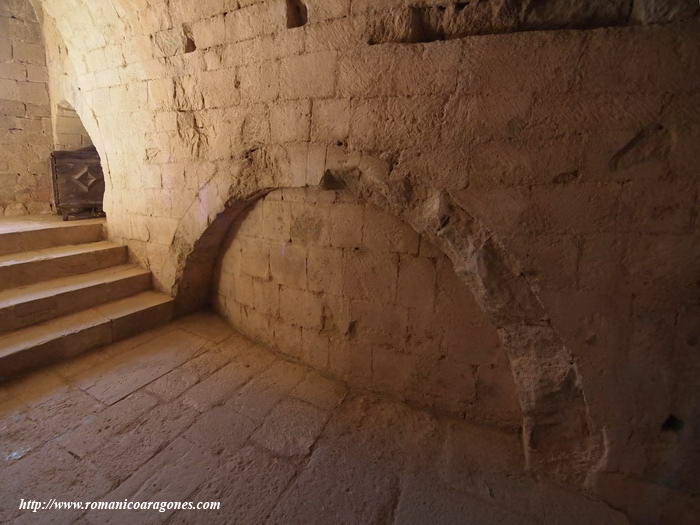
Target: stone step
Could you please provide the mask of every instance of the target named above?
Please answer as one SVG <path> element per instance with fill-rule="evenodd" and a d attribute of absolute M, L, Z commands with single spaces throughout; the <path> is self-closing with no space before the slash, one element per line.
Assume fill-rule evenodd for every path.
<path fill-rule="evenodd" d="M 0 336 L 0 381 L 31 369 L 46 365 L 125 338 L 168 322 L 173 316 L 173 299 L 165 294 L 148 291 L 72 314 L 60 317 Z"/>
<path fill-rule="evenodd" d="M 21 221 L 11 221 L 5 220 L 0 223 L 0 256 L 29 251 L 34 251 L 64 245 L 72 245 L 96 242 L 103 239 L 103 220 L 99 219 L 80 222 L 75 222 Z"/>
<path fill-rule="evenodd" d="M 0 291 L 32 284 L 39 282 L 93 271 L 127 263 L 127 247 L 106 241 L 55 247 L 0 256 Z"/>
<path fill-rule="evenodd" d="M 17 288 L 0 291 L 0 333 L 19 329 L 108 302 L 127 297 L 140 292 L 150 290 L 152 283 L 150 272 L 135 265 L 121 265 L 83 274 L 55 279 Z"/>

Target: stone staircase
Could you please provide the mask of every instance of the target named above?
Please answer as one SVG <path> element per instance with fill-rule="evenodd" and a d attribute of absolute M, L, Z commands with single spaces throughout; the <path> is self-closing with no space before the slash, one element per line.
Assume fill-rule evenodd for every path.
<path fill-rule="evenodd" d="M 27 370 L 76 355 L 80 353 L 130 336 L 169 321 L 173 312 L 173 301 L 169 296 L 153 291 L 150 272 L 128 262 L 127 247 L 103 241 L 103 221 L 98 220 L 64 223 L 51 218 L 41 219 L 0 219 L 0 381 Z"/>

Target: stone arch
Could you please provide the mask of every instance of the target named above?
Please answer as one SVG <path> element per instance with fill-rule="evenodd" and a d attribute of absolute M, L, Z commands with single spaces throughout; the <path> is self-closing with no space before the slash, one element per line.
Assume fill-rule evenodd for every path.
<path fill-rule="evenodd" d="M 234 164 L 234 173 L 216 173 L 202 188 L 177 229 L 170 251 L 171 268 L 174 285 L 172 291 L 180 312 L 205 305 L 211 289 L 211 279 L 221 244 L 235 219 L 255 201 L 272 190 L 285 187 L 319 186 L 346 189 L 359 199 L 369 202 L 406 222 L 446 254 L 460 279 L 467 284 L 482 309 L 497 328 L 513 372 L 523 416 L 522 434 L 525 462 L 531 471 L 568 482 L 582 483 L 599 460 L 603 444 L 593 425 L 584 393 L 581 375 L 572 355 L 557 332 L 532 286 L 494 234 L 476 217 L 460 206 L 448 191 L 434 189 L 408 177 L 393 179 L 390 164 L 373 156 L 344 152 L 327 155 L 324 168 L 300 178 L 289 167 L 294 165 L 289 153 L 256 149 L 248 152 Z"/>
<path fill-rule="evenodd" d="M 404 221 L 326 180 L 319 186 L 276 189 L 258 198 L 232 225 L 218 253 L 212 288 L 212 307 L 243 334 L 357 388 L 366 389 L 448 417 L 456 417 L 517 433 L 522 418 L 510 365 L 496 331 L 474 299 L 469 289 L 457 276 L 449 259 Z"/>

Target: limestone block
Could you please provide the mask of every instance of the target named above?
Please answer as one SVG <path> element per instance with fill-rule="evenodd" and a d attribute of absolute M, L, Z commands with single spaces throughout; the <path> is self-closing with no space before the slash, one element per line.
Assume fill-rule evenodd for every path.
<path fill-rule="evenodd" d="M 173 108 L 175 94 L 174 93 L 174 85 L 171 79 L 157 79 L 148 81 L 148 99 L 149 105 L 153 110 L 162 109 L 168 109 Z"/>
<path fill-rule="evenodd" d="M 371 97 L 395 95 L 393 82 L 376 82 L 376 71 L 384 71 L 391 74 L 394 67 L 394 57 L 383 52 L 380 48 L 373 47 L 363 48 L 344 53 L 338 58 L 338 68 L 337 83 L 338 95 L 343 98 L 349 98 L 362 94 L 362 98 Z"/>
<path fill-rule="evenodd" d="M 200 81 L 201 83 L 201 90 L 205 107 L 210 108 L 216 108 L 239 104 L 239 92 L 236 86 L 236 79 L 234 70 L 222 69 L 222 70 L 202 72 Z"/>
<path fill-rule="evenodd" d="M 271 137 L 273 141 L 281 143 L 308 140 L 309 135 L 311 108 L 311 104 L 309 100 L 299 100 L 276 105 L 271 110 L 270 117 L 271 133 Z"/>
<path fill-rule="evenodd" d="M 363 236 L 363 246 L 371 250 L 378 251 L 388 251 L 414 254 L 418 253 L 419 238 L 417 233 L 411 227 L 392 217 L 372 207 L 368 207 L 365 212 L 365 223 L 372 227 L 366 227 Z"/>
<path fill-rule="evenodd" d="M 348 250 L 344 252 L 343 271 L 343 288 L 344 294 L 351 298 L 364 299 L 373 299 L 383 303 L 391 304 L 395 301 L 397 285 L 398 265 L 398 255 L 394 254 L 362 250 Z"/>
<path fill-rule="evenodd" d="M 408 317 L 405 309 L 397 307 L 388 308 L 375 299 L 370 300 L 351 300 L 349 314 L 354 323 L 353 334 L 356 339 L 374 345 L 388 345 L 400 349 L 404 343 L 406 335 Z"/>
<path fill-rule="evenodd" d="M 372 384 L 372 355 L 373 347 L 368 344 L 351 344 L 345 343 L 333 345 L 329 351 L 329 369 L 331 373 L 349 383 L 355 385 L 360 388 L 370 388 Z"/>
<path fill-rule="evenodd" d="M 322 327 L 322 305 L 313 293 L 303 290 L 299 290 L 282 286 L 280 289 L 280 315 L 282 319 L 289 323 L 306 328 L 313 328 L 318 329 Z"/>
<path fill-rule="evenodd" d="M 411 385 L 417 378 L 416 357 L 412 355 L 390 351 L 381 351 L 377 349 L 372 354 L 372 383 L 374 388 L 383 391 L 389 392 L 399 396 L 403 396 L 405 392 L 409 390 Z"/>
<path fill-rule="evenodd" d="M 233 42 L 238 42 L 274 32 L 286 27 L 286 5 L 284 1 L 280 0 L 274 0 L 270 2 L 256 4 L 240 9 L 228 12 L 226 15 L 226 30 L 227 40 Z"/>
<path fill-rule="evenodd" d="M 325 144 L 310 143 L 308 149 L 307 164 L 306 185 L 312 187 L 319 186 L 325 173 L 327 148 Z"/>
<path fill-rule="evenodd" d="M 3 91 L 2 99 L 0 99 L 0 115 L 9 116 L 25 116 L 25 104 L 19 101 L 5 99 L 5 95 Z M 36 116 L 30 113 L 26 116 Z"/>
<path fill-rule="evenodd" d="M 336 248 L 326 248 L 313 246 L 309 247 L 307 267 L 308 285 L 309 290 L 326 294 L 341 296 L 343 292 L 343 280 L 342 276 L 343 260 L 343 251 Z"/>
<path fill-rule="evenodd" d="M 285 99 L 295 99 L 307 97 L 329 97 L 333 95 L 335 79 L 336 52 L 322 52 L 314 54 L 289 57 L 282 59 L 280 69 L 280 84 L 281 96 Z"/>
<path fill-rule="evenodd" d="M 344 17 L 349 14 L 350 0 L 306 0 L 308 15 L 310 23 L 314 23 L 332 19 Z"/>
<path fill-rule="evenodd" d="M 431 259 L 402 254 L 399 263 L 399 273 L 397 289 L 397 304 L 408 307 L 424 308 L 432 310 L 435 298 L 435 291 L 436 271 L 434 262 Z"/>
<path fill-rule="evenodd" d="M 294 399 L 285 399 L 276 406 L 260 428 L 254 433 L 251 439 L 277 455 L 282 457 L 305 456 L 315 442 L 323 427 L 328 417 L 327 413 L 307 403 Z"/>
<path fill-rule="evenodd" d="M 19 102 L 18 91 L 18 84 L 16 80 L 2 79 L 0 77 L 0 95 L 4 100 Z"/>
<path fill-rule="evenodd" d="M 493 89 L 505 92 L 538 91 L 545 90 L 549 93 L 567 91 L 576 85 L 577 77 L 575 69 L 562 70 L 554 64 L 575 60 L 580 53 L 584 42 L 584 38 L 568 38 L 562 32 L 538 32 L 532 34 L 531 45 L 543 51 L 532 56 L 532 60 L 538 60 L 535 65 L 531 61 L 527 64 L 517 59 L 510 50 L 518 34 L 506 35 L 488 42 L 484 39 L 469 39 L 466 43 L 458 81 L 459 88 L 467 92 L 478 93 Z M 531 76 L 532 67 L 536 68 L 540 76 L 536 79 Z M 488 61 L 487 68 L 484 61 Z"/>
<path fill-rule="evenodd" d="M 4 215 L 9 217 L 14 216 L 19 216 L 28 214 L 27 208 L 21 203 L 10 203 L 5 206 L 4 211 Z"/>
<path fill-rule="evenodd" d="M 313 120 L 311 128 L 311 139 L 322 142 L 327 142 L 342 141 L 347 139 L 349 133 L 350 121 L 350 101 L 347 99 L 326 99 L 313 101 Z"/>
<path fill-rule="evenodd" d="M 305 246 L 297 246 L 290 243 L 284 244 L 275 244 L 270 247 L 270 267 L 272 278 L 275 281 L 286 286 L 301 289 L 307 289 L 307 252 Z"/>
<path fill-rule="evenodd" d="M 24 42 L 13 42 L 13 59 L 20 62 L 38 65 L 45 65 L 46 63 L 43 46 L 40 44 L 35 44 Z"/>
<path fill-rule="evenodd" d="M 271 323 L 274 330 L 274 335 L 275 347 L 287 355 L 294 357 L 300 357 L 302 350 L 302 328 L 281 322 L 275 321 Z"/>
<path fill-rule="evenodd" d="M 458 366 L 446 360 L 439 361 L 434 368 L 428 373 L 428 377 L 424 379 L 427 383 L 428 387 L 422 387 L 436 399 L 436 405 L 448 407 L 453 410 L 458 410 L 474 400 L 476 395 L 476 380 L 471 366 Z"/>
<path fill-rule="evenodd" d="M 344 248 L 350 248 L 359 247 L 362 243 L 362 236 L 365 208 L 356 204 L 339 204 L 330 208 L 331 234 L 331 245 L 335 247 Z"/>
<path fill-rule="evenodd" d="M 258 243 L 247 243 L 242 252 L 241 265 L 242 271 L 251 276 L 258 277 L 264 279 L 268 279 L 270 274 L 269 265 L 269 246 Z"/>
<path fill-rule="evenodd" d="M 12 18 L 8 19 L 8 25 L 9 35 L 12 40 L 17 40 L 27 42 L 40 43 L 42 38 L 40 23 Z"/>
<path fill-rule="evenodd" d="M 171 15 L 175 20 L 180 21 L 189 22 L 223 13 L 226 9 L 225 0 L 203 0 L 195 4 L 187 0 L 174 0 L 171 6 Z"/>
<path fill-rule="evenodd" d="M 177 27 L 172 29 L 156 32 L 152 37 L 153 47 L 155 56 L 164 57 L 171 57 L 175 55 L 184 53 L 188 42 L 185 33 L 181 27 Z"/>
<path fill-rule="evenodd" d="M 7 39 L 3 38 L 4 39 L 0 39 L 0 63 L 6 62 L 12 60 L 12 46 L 11 42 Z"/>
<path fill-rule="evenodd" d="M 226 39 L 225 18 L 223 12 L 222 14 L 209 18 L 197 20 L 192 27 L 192 38 L 198 49 L 207 49 L 225 43 Z"/>
<path fill-rule="evenodd" d="M 301 357 L 304 361 L 321 370 L 327 369 L 329 365 L 329 361 L 330 341 L 328 335 L 318 331 L 317 329 L 302 328 L 302 334 Z"/>
<path fill-rule="evenodd" d="M 358 47 L 363 46 L 362 32 L 363 34 L 364 24 L 361 20 L 353 18 L 342 18 L 319 24 L 312 24 L 305 27 L 306 39 L 306 52 L 316 52 L 332 50 L 347 51 Z"/>
<path fill-rule="evenodd" d="M 243 66 L 239 69 L 238 76 L 242 98 L 256 102 L 270 101 L 278 97 L 280 86 L 280 64 L 276 61 L 268 61 L 260 63 L 256 63 Z"/>
<path fill-rule="evenodd" d="M 667 23 L 676 20 L 682 20 L 691 18 L 698 15 L 700 8 L 694 0 L 682 0 L 678 2 L 669 3 L 659 0 L 643 0 L 634 2 L 631 14 L 631 21 L 639 24 L 662 23 Z"/>
<path fill-rule="evenodd" d="M 599 2 L 573 3 L 562 0 L 539 4 L 531 0 L 524 0 L 521 9 L 523 14 L 522 19 L 522 27 L 527 29 L 547 27 L 594 27 L 624 23 L 628 12 L 629 5 L 623 0 L 615 0 L 608 2 Z"/>
<path fill-rule="evenodd" d="M 266 200 L 263 203 L 263 234 L 266 239 L 287 242 L 290 238 L 291 218 L 291 214 L 289 205 L 282 201 Z"/>
<path fill-rule="evenodd" d="M 27 68 L 26 64 L 9 62 L 7 63 L 0 63 L 0 79 L 6 79 L 10 80 L 23 81 L 27 80 Z"/>
<path fill-rule="evenodd" d="M 304 201 L 297 203 L 290 203 L 291 219 L 290 233 L 292 242 L 307 245 L 322 245 L 326 246 L 330 244 L 330 208 L 319 203 L 315 206 L 311 207 Z M 285 200 L 289 200 L 286 196 L 285 191 Z"/>
<path fill-rule="evenodd" d="M 260 313 L 274 318 L 278 316 L 279 308 L 279 280 L 269 281 L 265 281 L 258 279 L 253 279 L 253 305 L 256 311 Z"/>
<path fill-rule="evenodd" d="M 236 302 L 246 306 L 254 307 L 255 303 L 254 284 L 255 279 L 247 274 L 242 274 L 235 280 L 234 291 L 235 295 L 232 297 Z"/>

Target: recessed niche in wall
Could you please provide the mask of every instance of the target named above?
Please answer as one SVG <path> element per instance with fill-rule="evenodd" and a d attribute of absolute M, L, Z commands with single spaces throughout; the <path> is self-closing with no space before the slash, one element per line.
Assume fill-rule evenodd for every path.
<path fill-rule="evenodd" d="M 346 192 L 314 189 L 288 189 L 272 192 L 252 206 L 234 225 L 222 249 L 214 293 L 218 311 L 241 332 L 347 382 L 460 417 L 516 428 L 521 416 L 510 366 L 494 326 L 479 308 L 469 289 L 457 276 L 449 259 L 401 220 L 369 204 L 360 202 Z"/>
<path fill-rule="evenodd" d="M 300 0 L 287 0 L 287 27 L 292 28 L 304 26 L 308 20 L 308 13 L 306 5 Z"/>

